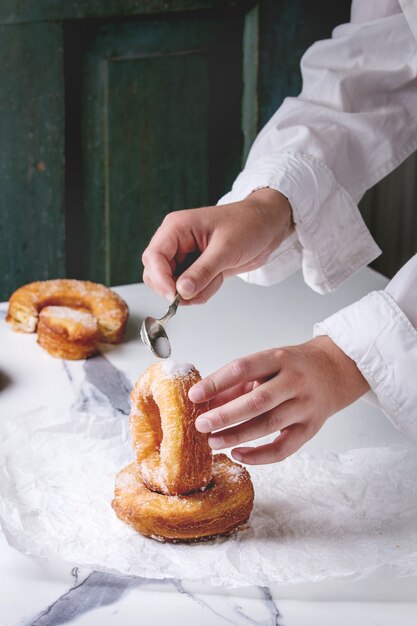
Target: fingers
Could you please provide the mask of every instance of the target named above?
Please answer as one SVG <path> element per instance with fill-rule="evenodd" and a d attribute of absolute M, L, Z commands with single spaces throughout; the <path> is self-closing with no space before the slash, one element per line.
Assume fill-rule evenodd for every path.
<path fill-rule="evenodd" d="M 252 382 L 259 379 L 267 378 L 279 371 L 280 350 L 268 350 L 267 351 L 256 353 L 244 358 L 240 358 L 221 368 L 192 387 L 189 392 L 189 397 L 191 401 L 196 403 L 208 401 L 224 391 L 240 384 Z"/>
<path fill-rule="evenodd" d="M 238 397 L 224 405 L 210 410 L 198 417 L 195 423 L 196 428 L 199 432 L 208 433 L 264 414 L 278 406 L 289 399 L 289 392 L 287 388 L 279 383 L 276 378 L 265 382 L 251 391 L 239 397 Z"/>
<path fill-rule="evenodd" d="M 184 300 L 189 300 L 193 298 L 195 303 L 197 295 L 202 302 L 206 301 L 220 286 L 223 280 L 222 272 L 225 269 L 228 255 L 227 251 L 217 238 L 213 237 L 209 242 L 207 246 L 198 258 L 188 269 L 181 274 L 177 281 L 176 286 L 178 292 Z"/>
<path fill-rule="evenodd" d="M 232 456 L 236 461 L 254 465 L 273 463 L 282 461 L 295 452 L 312 437 L 306 424 L 296 423 L 283 430 L 279 436 L 271 443 L 256 447 L 239 447 L 232 451 Z"/>
<path fill-rule="evenodd" d="M 175 292 L 175 285 L 174 272 L 176 265 L 190 253 L 196 251 L 197 246 L 189 225 L 190 216 L 187 211 L 168 214 L 152 238 L 142 256 L 142 260 L 144 267 L 144 282 L 162 296 L 169 300 L 173 299 Z"/>
<path fill-rule="evenodd" d="M 292 424 L 296 423 L 301 417 L 301 408 L 297 402 L 290 400 L 283 403 L 278 407 L 254 418 L 231 428 L 225 429 L 214 434 L 209 437 L 208 442 L 211 448 L 216 450 L 230 447 L 262 437 L 283 430 Z"/>
<path fill-rule="evenodd" d="M 223 281 L 223 270 L 227 266 L 230 253 L 230 247 L 225 246 L 222 238 L 213 233 L 215 227 L 214 212 L 206 209 L 196 209 L 187 211 L 180 211 L 168 214 L 150 242 L 142 257 L 145 269 L 143 278 L 146 284 L 168 300 L 172 299 L 176 290 L 181 295 L 183 305 L 186 301 L 191 304 L 205 303 L 220 287 Z M 197 255 L 196 259 L 177 279 L 175 284 L 174 274 L 175 268 L 181 272 L 180 266 L 191 255 Z"/>
<path fill-rule="evenodd" d="M 143 274 L 143 279 L 144 283 L 154 290 L 160 295 L 169 301 L 173 300 L 175 296 L 175 282 L 172 275 L 172 263 L 162 254 L 156 253 L 148 257 L 148 261 Z"/>
<path fill-rule="evenodd" d="M 223 275 L 219 274 L 221 275 L 216 276 L 211 283 L 194 297 L 190 299 L 186 300 L 182 299 L 181 304 L 185 305 L 200 304 L 204 304 L 218 291 L 221 286 L 223 282 Z"/>
<path fill-rule="evenodd" d="M 219 394 L 212 399 L 209 404 L 209 408 L 212 409 L 219 407 L 236 398 L 242 395 L 247 393 L 253 389 L 255 383 L 243 383 L 245 384 L 235 386 Z"/>

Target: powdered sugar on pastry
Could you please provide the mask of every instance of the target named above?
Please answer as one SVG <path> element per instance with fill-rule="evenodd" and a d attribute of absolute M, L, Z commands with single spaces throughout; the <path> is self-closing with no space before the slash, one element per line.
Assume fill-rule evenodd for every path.
<path fill-rule="evenodd" d="M 172 359 L 167 359 L 161 363 L 161 374 L 166 378 L 172 379 L 177 378 L 182 378 L 188 376 L 194 368 L 193 364 L 187 363 L 181 363 L 176 361 Z"/>
<path fill-rule="evenodd" d="M 161 464 L 159 464 L 151 470 L 147 464 L 142 462 L 138 464 L 139 469 L 143 480 L 146 484 L 151 484 L 155 483 L 161 488 L 164 493 L 168 490 L 166 479 L 167 479 L 167 473 L 165 467 Z"/>
<path fill-rule="evenodd" d="M 233 463 L 234 464 L 227 465 L 224 470 L 224 471 L 230 481 L 238 481 L 244 478 L 245 474 L 245 469 L 241 466 L 237 464 Z"/>
<path fill-rule="evenodd" d="M 93 329 L 97 328 L 97 322 L 95 318 L 89 312 L 64 306 L 48 306 L 41 310 L 41 315 L 48 315 L 56 319 L 68 320 L 72 320 L 80 323 Z"/>

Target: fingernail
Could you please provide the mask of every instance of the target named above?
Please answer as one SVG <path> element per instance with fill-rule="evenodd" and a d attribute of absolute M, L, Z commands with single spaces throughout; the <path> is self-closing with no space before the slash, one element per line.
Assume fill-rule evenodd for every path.
<path fill-rule="evenodd" d="M 221 448 L 224 447 L 224 441 L 222 437 L 209 437 L 208 441 L 209 445 L 212 449 L 216 449 L 216 450 Z"/>
<path fill-rule="evenodd" d="M 192 297 L 194 295 L 195 291 L 195 286 L 194 282 L 190 279 L 189 278 L 180 279 L 177 285 L 177 289 L 180 294 L 184 299 L 188 299 Z"/>
<path fill-rule="evenodd" d="M 189 389 L 188 396 L 191 401 L 197 403 L 202 401 L 203 399 L 203 392 L 202 388 L 198 386 L 198 384 Z"/>
<path fill-rule="evenodd" d="M 196 428 L 199 432 L 203 433 L 207 433 L 211 431 L 211 428 L 209 420 L 204 418 L 198 418 L 195 423 Z"/>
<path fill-rule="evenodd" d="M 233 457 L 236 461 L 241 462 L 242 462 L 243 458 L 241 454 L 239 452 L 235 451 L 233 451 L 232 454 Z"/>

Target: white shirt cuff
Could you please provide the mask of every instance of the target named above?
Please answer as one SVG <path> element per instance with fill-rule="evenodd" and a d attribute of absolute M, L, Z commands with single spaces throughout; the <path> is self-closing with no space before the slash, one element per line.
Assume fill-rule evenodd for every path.
<path fill-rule="evenodd" d="M 315 157 L 301 153 L 282 152 L 262 157 L 248 163 L 236 180 L 231 191 L 220 199 L 219 205 L 242 200 L 257 189 L 268 187 L 278 190 L 288 198 L 292 208 L 296 234 L 276 249 L 263 267 L 241 275 L 246 281 L 267 285 L 281 280 L 302 266 L 305 282 L 318 293 L 326 293 L 334 290 L 347 278 L 376 258 L 381 252 L 369 232 L 354 201 L 345 189 L 339 185 L 329 168 Z"/>
<path fill-rule="evenodd" d="M 416 381 L 417 361 L 417 331 L 392 297 L 385 291 L 375 291 L 316 325 L 314 331 L 314 335 L 327 335 L 355 362 L 372 389 L 382 409 L 396 427 L 417 440 L 417 388 Z"/>

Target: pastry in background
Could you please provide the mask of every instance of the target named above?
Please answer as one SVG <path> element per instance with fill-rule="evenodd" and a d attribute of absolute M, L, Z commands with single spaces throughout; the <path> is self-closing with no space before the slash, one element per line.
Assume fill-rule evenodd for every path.
<path fill-rule="evenodd" d="M 23 286 L 16 290 L 10 298 L 6 320 L 16 331 L 30 333 L 38 331 L 38 340 L 41 346 L 53 356 L 70 359 L 78 359 L 85 358 L 97 352 L 99 341 L 107 343 L 119 343 L 122 339 L 126 328 L 128 316 L 128 307 L 122 298 L 108 287 L 97 283 L 72 279 L 54 279 L 56 280 L 37 281 Z"/>

